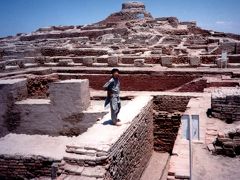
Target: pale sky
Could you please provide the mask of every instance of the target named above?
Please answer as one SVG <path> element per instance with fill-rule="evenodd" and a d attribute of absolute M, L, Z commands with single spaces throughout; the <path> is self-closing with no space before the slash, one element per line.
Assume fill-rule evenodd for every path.
<path fill-rule="evenodd" d="M 0 0 L 0 15 L 1 19 L 0 28 L 0 37 L 10 35 L 14 35 L 17 33 L 28 33 L 34 31 L 40 27 L 45 27 L 55 25 L 80 25 L 93 23 L 102 20 L 112 13 L 120 10 L 122 2 L 127 2 L 120 0 L 45 0 Z M 141 0 L 145 3 L 147 11 L 151 12 L 154 17 L 175 16 L 182 20 L 196 20 L 199 26 L 203 28 L 219 31 L 236 33 L 240 34 L 240 0 Z"/>

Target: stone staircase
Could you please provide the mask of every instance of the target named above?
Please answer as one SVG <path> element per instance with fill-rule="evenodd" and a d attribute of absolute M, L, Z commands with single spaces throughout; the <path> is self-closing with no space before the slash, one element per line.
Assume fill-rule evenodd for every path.
<path fill-rule="evenodd" d="M 57 174 L 58 173 L 59 175 L 57 179 L 61 180 L 74 179 L 84 179 L 99 180 L 104 179 L 106 172 L 107 166 L 108 168 L 107 161 L 108 157 L 106 152 L 95 149 L 85 147 L 67 146 L 66 152 L 69 153 L 67 156 L 65 156 L 59 165 Z"/>

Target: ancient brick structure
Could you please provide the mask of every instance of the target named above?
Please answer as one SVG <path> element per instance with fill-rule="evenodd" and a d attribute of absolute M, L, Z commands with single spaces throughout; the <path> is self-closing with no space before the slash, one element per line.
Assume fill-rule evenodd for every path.
<path fill-rule="evenodd" d="M 215 90 L 212 94 L 212 106 L 213 116 L 223 120 L 229 123 L 231 123 L 235 121 L 239 121 L 240 119 L 240 91 L 239 87 L 233 88 L 229 88 L 225 87 L 227 88 L 220 88 Z"/>
<path fill-rule="evenodd" d="M 231 129 L 226 130 L 222 132 L 219 132 L 217 137 L 215 141 L 213 143 L 214 148 L 210 149 L 212 152 L 213 153 L 217 154 L 226 155 L 231 157 L 235 157 L 236 155 L 240 155 L 240 128 L 238 125 L 238 127 Z"/>
<path fill-rule="evenodd" d="M 154 110 L 159 111 L 164 111 L 172 113 L 179 111 L 180 112 L 184 112 L 186 109 L 186 107 L 190 99 L 190 97 L 186 96 L 176 96 L 165 95 L 161 96 L 156 96 L 154 100 Z"/>
<path fill-rule="evenodd" d="M 153 127 L 152 102 L 150 102 L 142 111 L 139 115 L 135 120 L 136 124 L 135 123 L 128 129 L 128 133 L 119 140 L 119 144 L 111 149 L 111 162 L 107 176 L 111 179 L 139 179 L 151 155 L 151 152 L 153 148 Z"/>
<path fill-rule="evenodd" d="M 181 122 L 181 113 L 185 111 L 189 100 L 190 100 L 190 97 L 184 96 L 156 96 L 154 99 L 154 149 L 155 151 L 168 152 L 171 154 L 179 129 Z"/>
<path fill-rule="evenodd" d="M 68 80 L 50 83 L 49 94 L 50 99 L 32 99 L 28 98 L 27 83 L 27 79 L 14 79 L 12 80 L 1 80 L 0 85 L 2 86 L 0 96 L 1 94 L 1 117 L 0 121 L 1 135 L 2 136 L 9 132 L 33 134 L 47 134 L 51 135 L 68 134 L 78 134 L 85 129 L 81 123 L 87 115 L 83 116 L 81 112 L 85 110 L 89 107 L 90 103 L 89 85 L 88 80 Z"/>
<path fill-rule="evenodd" d="M 0 177 L 5 177 L 32 178 L 41 176 L 50 177 L 61 176 L 58 178 L 84 178 L 115 179 L 139 179 L 151 155 L 153 148 L 153 127 L 152 104 L 152 97 L 144 96 L 135 99 L 125 107 L 123 108 L 121 117 L 129 121 L 123 129 L 118 129 L 111 128 L 108 133 L 116 133 L 109 143 L 109 136 L 104 135 L 105 127 L 104 123 L 109 119 L 109 115 L 107 115 L 97 124 L 93 126 L 79 139 L 73 144 L 66 145 L 66 152 L 60 163 L 59 158 L 49 158 L 40 156 L 30 155 L 26 157 L 11 155 L 0 155 Z M 132 114 L 127 117 L 126 114 L 130 107 L 134 106 L 142 104 L 136 108 Z M 102 133 L 101 139 L 97 139 L 93 132 Z M 54 166 L 58 169 L 59 170 L 54 170 Z M 85 142 L 86 137 L 89 141 Z"/>
<path fill-rule="evenodd" d="M 47 67 L 62 66 L 72 67 L 81 66 L 95 66 L 97 67 L 108 66 L 108 58 L 114 54 L 119 57 L 119 66 L 124 64 L 133 65 L 135 59 L 145 59 L 146 64 L 163 65 L 161 66 L 182 68 L 183 64 L 188 67 L 217 67 L 215 61 L 219 57 L 221 56 L 222 50 L 227 50 L 229 58 L 229 67 L 235 68 L 239 67 L 239 35 L 222 34 L 202 29 L 196 25 L 196 22 L 181 22 L 175 17 L 160 17 L 154 18 L 146 9 L 144 4 L 139 2 L 130 2 L 122 4 L 122 9 L 118 12 L 112 14 L 104 20 L 96 23 L 84 26 L 53 26 L 39 29 L 33 33 L 27 34 L 19 34 L 16 36 L 0 39 L 0 60 L 0 71 L 3 72 L 41 66 L 49 66 Z M 110 61 L 110 66 L 116 65 L 116 60 L 113 65 Z"/>
<path fill-rule="evenodd" d="M 103 21 L 100 22 L 100 24 L 109 24 L 113 23 L 113 24 L 118 22 L 125 21 L 143 19 L 153 19 L 150 13 L 145 10 L 145 6 L 143 3 L 139 2 L 127 2 L 122 4 L 122 9 L 120 12 L 114 13 L 112 14 Z"/>
<path fill-rule="evenodd" d="M 14 79 L 12 80 L 1 80 L 0 83 L 0 132 L 0 136 L 6 135 L 9 131 L 15 130 L 20 123 L 19 120 L 19 113 L 13 113 L 14 108 L 15 104 L 14 104 L 17 100 L 21 100 L 22 99 L 27 98 L 27 94 L 26 79 Z"/>
<path fill-rule="evenodd" d="M 182 113 L 191 113 L 200 117 L 200 143 L 204 144 L 208 132 L 206 112 L 212 102 L 212 114 L 216 117 L 234 125 L 239 122 L 240 89 L 235 86 L 240 86 L 240 35 L 222 33 L 201 29 L 195 21 L 181 22 L 175 17 L 153 17 L 146 9 L 145 4 L 138 2 L 124 2 L 120 11 L 112 14 L 102 21 L 93 24 L 73 26 L 55 26 L 40 28 L 32 33 L 0 38 L 0 170 L 0 178 L 14 178 L 19 179 L 42 178 L 77 179 L 81 178 L 97 180 L 124 179 L 131 179 L 138 180 L 148 163 L 153 151 L 156 153 L 165 152 L 169 153 L 162 163 L 161 176 L 166 172 L 168 179 L 189 179 L 188 164 L 188 155 L 187 140 L 181 137 L 182 133 L 181 118 Z M 123 123 L 120 127 L 112 126 L 108 110 L 103 107 L 106 92 L 103 92 L 103 85 L 111 76 L 110 72 L 113 67 L 120 69 L 121 93 L 122 107 L 119 117 Z M 215 144 L 216 152 L 232 156 L 239 155 L 239 127 L 222 135 L 218 134 Z M 221 57 L 223 49 L 228 52 L 228 68 L 220 70 L 216 63 L 216 59 Z"/>
<path fill-rule="evenodd" d="M 76 145 L 71 145 L 67 146 L 67 151 L 69 155 L 65 157 L 60 166 L 61 177 L 77 177 L 82 178 L 86 177 L 107 179 L 122 179 L 126 180 L 131 179 L 140 179 L 142 173 L 151 155 L 153 148 L 153 128 L 152 105 L 152 98 L 143 98 L 139 97 L 132 101 L 132 103 L 128 104 L 123 111 L 126 112 L 125 110 L 129 109 L 131 105 L 135 105 L 140 102 L 141 99 L 143 99 L 145 105 L 141 107 L 141 112 L 137 112 L 140 113 L 131 117 L 135 118 L 131 120 L 131 124 L 122 132 L 121 136 L 116 139 L 116 137 L 112 138 L 117 140 L 108 147 L 108 144 L 102 145 L 101 144 L 97 145 L 98 141 L 94 144 L 90 145 L 84 147 Z M 86 133 L 86 136 L 91 134 L 90 133 Z M 76 168 L 77 165 L 81 167 Z M 101 150 L 101 146 L 104 150 Z"/>
<path fill-rule="evenodd" d="M 17 156 L 0 155 L 0 179 L 3 178 L 14 179 L 16 178 L 23 179 L 25 178 L 30 179 L 41 176 L 46 177 L 51 177 L 52 167 L 53 163 L 58 163 L 60 162 L 50 158 L 38 156 L 30 156 L 28 157 L 16 155 Z"/>
<path fill-rule="evenodd" d="M 167 152 L 171 154 L 177 135 L 180 126 L 181 120 L 181 114 L 179 113 L 174 113 L 174 114 L 166 112 L 156 112 L 154 115 L 154 150 L 156 151 Z"/>

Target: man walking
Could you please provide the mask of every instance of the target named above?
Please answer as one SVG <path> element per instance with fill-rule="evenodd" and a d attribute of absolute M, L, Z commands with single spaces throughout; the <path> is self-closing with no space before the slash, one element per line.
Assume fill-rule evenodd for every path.
<path fill-rule="evenodd" d="M 119 95 L 120 93 L 120 87 L 119 74 L 119 70 L 117 69 L 112 69 L 111 74 L 112 74 L 112 78 L 103 86 L 104 90 L 108 91 L 107 92 L 107 97 L 105 101 L 105 106 L 107 106 L 110 102 L 111 116 L 112 124 L 115 125 L 119 126 L 121 125 L 120 121 L 117 117 L 119 112 L 121 108 L 121 104 Z"/>

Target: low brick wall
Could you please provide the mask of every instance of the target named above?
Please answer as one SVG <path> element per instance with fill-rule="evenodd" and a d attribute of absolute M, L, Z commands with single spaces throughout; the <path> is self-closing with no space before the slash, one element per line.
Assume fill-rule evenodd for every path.
<path fill-rule="evenodd" d="M 199 78 L 201 79 L 198 79 L 184 85 L 177 90 L 177 92 L 203 92 L 204 90 L 207 86 L 207 80 L 205 79 Z"/>
<path fill-rule="evenodd" d="M 231 123 L 235 121 L 240 121 L 240 89 L 238 88 L 219 88 L 212 93 L 212 98 L 211 107 L 213 112 L 213 116 L 222 120 L 226 121 L 227 123 Z"/>
<path fill-rule="evenodd" d="M 154 150 L 156 151 L 167 152 L 171 154 L 178 132 L 181 122 L 181 112 L 184 112 L 188 103 L 190 99 L 190 97 L 186 96 L 158 96 L 154 98 L 154 123 L 153 121 L 154 129 Z"/>
<path fill-rule="evenodd" d="M 204 64 L 214 64 L 216 60 L 216 59 L 220 57 L 219 55 L 202 55 L 201 58 L 201 63 Z"/>
<path fill-rule="evenodd" d="M 154 99 L 154 110 L 157 111 L 175 112 L 176 111 L 184 112 L 189 101 L 191 97 L 185 96 L 174 96 L 165 95 L 161 96 L 156 96 Z"/>
<path fill-rule="evenodd" d="M 134 60 L 137 59 L 141 59 L 141 56 L 124 56 L 122 57 L 121 58 L 121 63 L 126 64 L 134 64 Z M 145 59 L 145 63 L 150 64 L 159 64 L 161 59 L 162 58 L 158 55 L 159 56 L 155 55 L 151 55 L 153 56 L 143 58 Z"/>
<path fill-rule="evenodd" d="M 163 75 L 143 74 L 122 74 L 120 78 L 121 84 L 121 90 L 128 91 L 164 91 L 177 88 L 185 84 L 190 82 L 195 79 L 199 77 L 198 75 L 185 75 L 187 74 L 179 75 Z M 66 74 L 68 75 L 59 74 L 59 78 L 63 80 L 72 78 L 77 79 L 89 79 L 90 87 L 97 90 L 102 90 L 103 85 L 110 79 L 110 75 L 102 74 L 80 74 L 76 75 Z"/>
<path fill-rule="evenodd" d="M 173 145 L 174 147 L 175 140 L 177 136 L 181 121 L 181 114 L 179 113 L 174 113 L 162 112 L 158 112 L 154 114 L 154 150 L 157 151 L 172 153 Z"/>
<path fill-rule="evenodd" d="M 152 106 L 152 102 L 150 102 L 138 116 L 133 122 L 133 123 L 119 140 L 116 144 L 111 150 L 111 154 L 109 170 L 108 168 L 107 172 L 106 179 L 116 179 L 127 180 L 132 179 L 136 180 L 140 179 L 142 173 L 151 156 L 153 148 L 153 125 Z"/>
<path fill-rule="evenodd" d="M 239 86 L 239 82 L 209 82 L 211 83 L 207 83 L 207 88 L 212 87 L 234 87 Z"/>
<path fill-rule="evenodd" d="M 52 159 L 40 156 L 20 156 L 16 155 L 14 156 L 4 155 L 0 155 L 0 179 L 29 179 L 38 177 L 43 176 L 51 177 L 51 167 L 54 162 L 59 162 L 59 161 Z"/>

